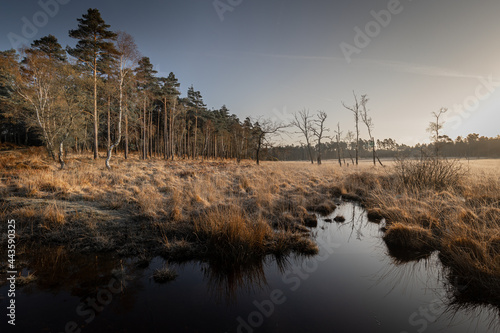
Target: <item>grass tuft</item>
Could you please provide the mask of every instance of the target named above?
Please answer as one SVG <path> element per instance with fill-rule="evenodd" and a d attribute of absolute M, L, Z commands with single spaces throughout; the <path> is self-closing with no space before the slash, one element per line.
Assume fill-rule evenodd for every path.
<path fill-rule="evenodd" d="M 398 249 L 405 249 L 413 251 L 425 252 L 433 248 L 434 244 L 433 233 L 429 230 L 418 226 L 399 223 L 392 223 L 387 229 L 383 238 L 388 247 Z"/>
<path fill-rule="evenodd" d="M 165 283 L 173 281 L 177 278 L 178 274 L 177 273 L 166 266 L 163 266 L 165 267 L 156 270 L 153 274 L 153 278 L 155 282 L 160 283 Z"/>

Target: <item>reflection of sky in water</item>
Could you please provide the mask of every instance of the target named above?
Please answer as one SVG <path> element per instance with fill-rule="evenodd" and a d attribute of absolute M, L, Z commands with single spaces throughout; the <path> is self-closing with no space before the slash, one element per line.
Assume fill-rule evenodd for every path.
<path fill-rule="evenodd" d="M 105 288 L 113 276 L 127 276 L 123 293 L 113 294 L 112 299 L 82 331 L 99 332 L 237 332 L 238 316 L 247 321 L 249 315 L 257 310 L 255 302 L 266 302 L 274 290 L 279 290 L 287 301 L 274 307 L 274 311 L 254 332 L 414 332 L 426 328 L 426 332 L 495 332 L 498 315 L 494 310 L 474 309 L 459 309 L 444 306 L 449 302 L 443 284 L 443 274 L 435 253 L 422 260 L 404 263 L 396 258 L 387 255 L 387 248 L 379 236 L 380 225 L 367 222 L 361 208 L 345 203 L 333 215 L 344 215 L 346 223 L 328 223 L 321 221 L 314 232 L 320 245 L 320 254 L 313 258 L 292 257 L 279 259 L 269 256 L 265 260 L 234 267 L 204 263 L 168 264 L 179 275 L 175 281 L 162 285 L 155 283 L 151 277 L 154 271 L 166 264 L 159 258 L 153 259 L 148 268 L 138 268 L 135 262 L 128 260 L 121 263 L 111 256 L 82 256 L 70 257 L 62 253 L 41 253 L 35 264 L 40 281 L 17 292 L 17 331 L 36 332 L 47 328 L 53 332 L 61 332 L 68 321 L 74 321 L 81 325 L 90 315 L 78 316 L 76 308 L 89 297 L 95 297 L 101 289 Z M 0 301 L 2 309 L 6 306 L 6 286 L 0 288 L 3 297 Z M 6 321 L 2 320 L 0 327 L 3 333 Z"/>

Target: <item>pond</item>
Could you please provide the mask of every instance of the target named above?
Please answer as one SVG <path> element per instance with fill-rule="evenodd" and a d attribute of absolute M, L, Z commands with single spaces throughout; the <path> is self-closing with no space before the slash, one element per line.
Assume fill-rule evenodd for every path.
<path fill-rule="evenodd" d="M 122 260 L 111 255 L 69 255 L 61 248 L 37 252 L 37 256 L 29 261 L 30 269 L 38 276 L 37 280 L 25 286 L 18 286 L 16 294 L 16 332 L 266 332 L 490 332 L 499 331 L 498 308 L 462 302 L 458 296 L 461 286 L 453 284 L 445 275 L 436 253 L 418 257 L 389 252 L 381 237 L 381 225 L 369 222 L 363 209 L 355 204 L 343 202 L 331 216 L 320 219 L 317 227 L 312 229 L 321 253 L 312 257 L 297 257 L 277 258 L 270 256 L 266 260 L 235 267 L 224 264 L 199 262 L 167 263 L 159 257 L 148 261 L 133 259 Z M 174 281 L 161 284 L 152 279 L 153 273 L 166 265 L 178 274 Z M 8 286 L 0 287 L 0 306 L 5 314 Z M 0 323 L 0 332 L 12 330 L 4 314 Z M 346 221 L 342 223 L 325 221 L 338 215 L 344 216 Z"/>

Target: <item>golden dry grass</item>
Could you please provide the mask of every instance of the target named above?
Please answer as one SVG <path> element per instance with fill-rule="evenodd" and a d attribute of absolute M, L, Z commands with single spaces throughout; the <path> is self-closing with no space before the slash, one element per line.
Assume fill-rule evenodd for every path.
<path fill-rule="evenodd" d="M 482 160 L 460 161 L 469 171 L 451 184 L 442 183 L 438 191 L 428 184 L 413 185 L 402 182 L 392 162 L 385 162 L 386 168 L 375 167 L 365 160 L 357 167 L 340 168 L 334 161 L 326 161 L 320 166 L 302 162 L 263 162 L 259 167 L 250 161 L 187 161 L 139 160 L 136 155 L 127 160 L 117 156 L 112 171 L 106 170 L 102 160 L 94 161 L 88 156 L 68 157 L 66 170 L 58 170 L 58 166 L 44 159 L 43 153 L 32 149 L 29 154 L 16 152 L 0 155 L 1 176 L 0 191 L 4 199 L 0 211 L 2 217 L 17 218 L 22 227 L 18 231 L 20 237 L 72 243 L 75 249 L 118 249 L 128 254 L 161 247 L 161 253 L 195 256 L 209 248 L 211 252 L 237 254 L 243 251 L 253 251 L 258 254 L 287 252 L 314 253 L 317 249 L 305 226 L 314 224 L 310 220 L 312 210 L 323 210 L 324 215 L 334 210 L 334 201 L 340 198 L 358 201 L 368 209 L 375 220 L 386 218 L 386 239 L 395 246 L 417 249 L 424 245 L 440 252 L 440 258 L 455 274 L 471 277 L 487 285 L 500 277 L 500 160 Z"/>
<path fill-rule="evenodd" d="M 28 239 L 63 243 L 74 237 L 78 237 L 74 247 L 88 250 L 125 248 L 133 253 L 133 248 L 163 246 L 163 253 L 194 253 L 171 244 L 178 244 L 177 239 L 183 239 L 192 247 L 198 249 L 197 243 L 217 244 L 221 247 L 248 248 L 250 253 L 258 254 L 292 250 L 309 254 L 317 252 L 317 246 L 309 240 L 308 229 L 303 226 L 312 217 L 305 207 L 325 213 L 334 209 L 332 195 L 323 193 L 324 178 L 335 175 L 329 168 L 319 169 L 320 173 L 311 176 L 306 168 L 268 163 L 259 167 L 248 161 L 238 164 L 234 161 L 169 161 L 155 160 L 141 161 L 135 156 L 128 160 L 117 158 L 113 170 L 109 171 L 88 156 L 68 157 L 66 170 L 58 170 L 57 165 L 46 162 L 47 168 L 18 168 L 32 162 L 18 163 L 12 159 L 34 159 L 26 155 L 0 155 L 1 163 L 10 166 L 2 171 L 0 187 L 4 193 L 3 214 L 20 222 L 19 235 Z M 239 207 L 228 211 L 219 212 L 220 207 Z M 221 237 L 221 231 L 225 236 L 225 242 L 212 240 Z M 212 247 L 211 252 L 217 252 L 218 247 Z M 52 232 L 49 238 L 43 233 Z"/>

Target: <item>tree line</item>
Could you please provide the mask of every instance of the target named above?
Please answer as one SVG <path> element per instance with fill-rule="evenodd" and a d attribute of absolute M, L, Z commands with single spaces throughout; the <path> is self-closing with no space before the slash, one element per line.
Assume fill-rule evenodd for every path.
<path fill-rule="evenodd" d="M 489 137 L 481 136 L 475 132 L 465 137 L 459 136 L 454 140 L 443 134 L 440 144 L 440 156 L 447 158 L 500 158 L 500 135 L 496 137 Z M 390 159 L 403 156 L 418 159 L 424 156 L 434 156 L 435 147 L 435 143 L 425 144 L 418 144 L 413 146 L 397 143 L 394 139 L 390 139 L 376 140 L 377 152 L 377 156 L 382 159 Z M 336 140 L 329 140 L 321 145 L 321 153 L 323 159 L 338 161 L 338 152 L 340 152 L 341 159 L 343 164 L 355 165 L 355 150 L 356 148 L 355 137 L 351 131 L 351 135 L 346 135 L 338 144 Z M 309 153 L 306 145 L 289 144 L 270 148 L 265 157 L 271 160 L 290 161 L 301 161 L 310 160 Z M 372 153 L 371 140 L 359 139 L 359 158 L 372 160 L 373 156 Z M 317 146 L 313 146 L 313 154 L 317 150 Z"/>
<path fill-rule="evenodd" d="M 392 157 L 399 153 L 418 154 L 433 147 L 445 156 L 498 156 L 500 138 L 486 138 L 473 135 L 454 141 L 440 134 L 439 113 L 433 113 L 438 119 L 432 128 L 433 144 L 410 147 L 398 144 L 392 139 L 376 140 L 372 135 L 374 123 L 369 113 L 367 95 L 355 96 L 353 105 L 342 103 L 343 107 L 353 114 L 355 130 L 344 133 L 339 123 L 332 133 L 326 126 L 327 113 L 320 110 L 315 115 L 304 109 L 295 113 L 293 122 L 286 124 L 263 118 L 241 120 L 224 105 L 217 109 L 209 109 L 204 102 L 202 94 L 191 85 L 187 90 L 185 97 L 181 97 L 180 82 L 172 71 L 167 77 L 159 77 L 148 57 L 141 55 L 132 36 L 122 31 L 112 32 L 97 9 L 89 9 L 77 22 L 76 28 L 69 31 L 68 36 L 76 40 L 76 46 L 63 48 L 54 35 L 48 35 L 19 50 L 0 51 L 0 136 L 2 141 L 28 145 L 44 145 L 49 156 L 60 163 L 63 169 L 65 152 L 70 148 L 79 153 L 91 151 L 96 160 L 101 152 L 106 151 L 106 167 L 111 168 L 110 162 L 113 153 L 118 151 L 128 158 L 130 151 L 139 152 L 141 158 L 188 159 L 208 158 L 255 159 L 258 164 L 264 152 L 264 158 L 284 160 L 307 160 L 321 164 L 323 159 L 336 159 L 341 166 L 348 163 L 357 165 L 359 158 L 371 157 L 373 164 L 382 163 L 378 157 Z M 299 146 L 272 147 L 271 139 L 290 126 L 296 128 L 306 141 Z M 368 140 L 363 140 L 360 136 L 361 127 L 367 128 Z"/>

